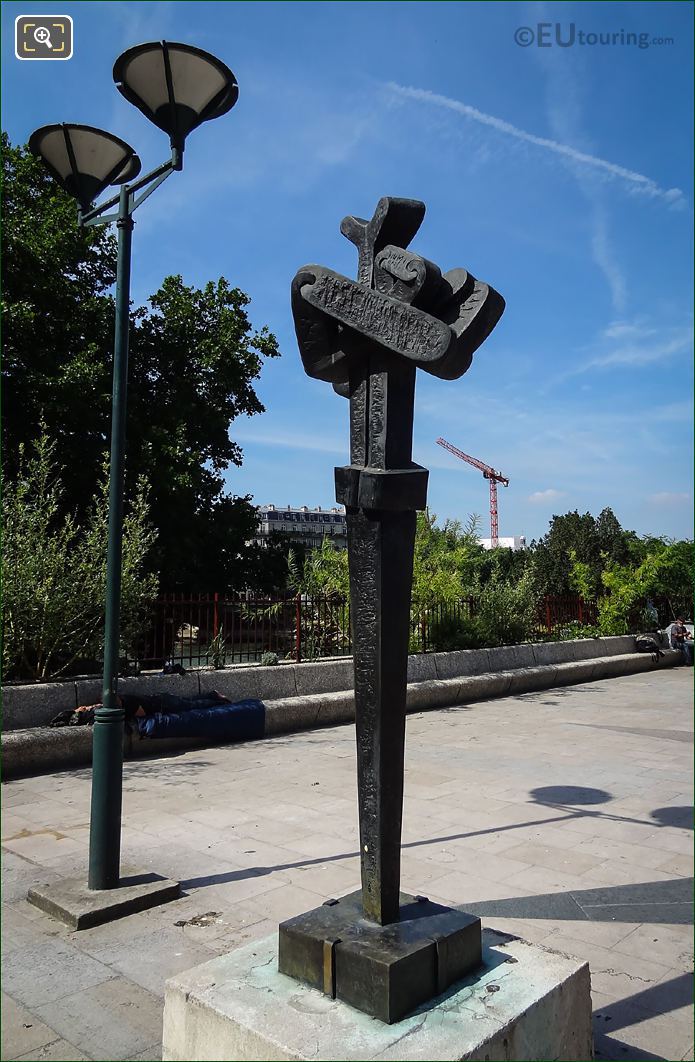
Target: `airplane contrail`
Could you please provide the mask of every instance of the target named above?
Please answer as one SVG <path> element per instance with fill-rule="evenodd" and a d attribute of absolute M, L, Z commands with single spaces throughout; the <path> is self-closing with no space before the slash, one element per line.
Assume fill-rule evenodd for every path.
<path fill-rule="evenodd" d="M 400 85 L 394 82 L 388 82 L 386 87 L 398 97 L 413 99 L 455 112 L 507 135 L 550 151 L 576 162 L 604 172 L 612 177 L 628 182 L 635 190 L 652 198 L 659 198 L 672 205 L 679 205 L 685 202 L 683 193 L 679 188 L 664 189 L 651 178 L 614 163 L 578 150 L 566 144 L 530 133 L 504 120 L 481 111 L 470 105 L 428 90 Z"/>

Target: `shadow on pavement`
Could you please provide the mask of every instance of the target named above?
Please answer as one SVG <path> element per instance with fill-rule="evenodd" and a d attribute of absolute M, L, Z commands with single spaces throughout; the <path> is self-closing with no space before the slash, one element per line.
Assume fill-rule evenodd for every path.
<path fill-rule="evenodd" d="M 467 912 L 487 917 L 529 919 L 572 920 L 687 925 L 693 923 L 693 878 L 677 878 L 669 880 L 553 893 L 463 904 Z"/>
<path fill-rule="evenodd" d="M 625 1060 L 631 1062 L 648 1062 L 652 1060 L 667 1060 L 667 1056 L 652 1054 L 616 1038 L 612 1035 L 613 1031 L 625 1029 L 657 1016 L 666 1014 L 691 1005 L 693 1001 L 693 974 L 683 974 L 595 1010 L 593 1014 L 593 1023 L 595 1054 L 596 1060 Z"/>
<path fill-rule="evenodd" d="M 693 1001 L 693 975 L 688 972 L 667 981 L 656 984 L 633 995 L 609 1004 L 594 1012 L 594 1018 L 606 1021 L 606 1032 L 621 1029 L 646 1019 L 691 1005 Z"/>
<path fill-rule="evenodd" d="M 662 826 L 668 826 L 672 827 L 692 830 L 694 826 L 694 812 L 693 807 L 683 806 L 660 808 L 651 812 L 651 816 Z"/>
<path fill-rule="evenodd" d="M 647 1052 L 606 1035 L 594 1027 L 594 1049 L 596 1062 L 633 1062 L 669 1062 L 665 1055 L 657 1055 Z"/>
<path fill-rule="evenodd" d="M 530 791 L 530 796 L 533 802 L 547 806 L 568 805 L 592 805 L 605 803 L 613 799 L 612 794 L 604 790 L 580 786 L 560 786 L 548 786 L 536 788 Z"/>

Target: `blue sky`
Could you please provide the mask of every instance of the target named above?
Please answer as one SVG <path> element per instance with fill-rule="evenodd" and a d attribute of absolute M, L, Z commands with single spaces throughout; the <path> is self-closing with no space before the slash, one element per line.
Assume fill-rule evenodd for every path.
<path fill-rule="evenodd" d="M 288 303 L 291 278 L 302 264 L 315 261 L 354 277 L 356 250 L 339 233 L 340 218 L 349 213 L 369 217 L 382 194 L 421 198 L 428 212 L 412 247 L 446 270 L 460 265 L 497 288 L 508 302 L 504 317 L 461 381 L 447 383 L 419 374 L 413 458 L 430 469 L 429 507 L 441 518 L 480 513 L 488 535 L 488 487 L 480 474 L 435 446 L 440 435 L 508 475 L 511 486 L 500 490 L 500 534 L 540 537 L 553 513 L 613 508 L 623 525 L 644 533 L 692 536 L 692 109 L 693 7 L 687 3 L 86 2 L 3 6 L 3 128 L 22 143 L 36 126 L 63 120 L 103 126 L 134 144 L 147 168 L 167 157 L 167 139 L 119 96 L 111 80 L 111 63 L 124 48 L 151 39 L 181 40 L 215 52 L 231 66 L 240 82 L 240 101 L 228 115 L 197 130 L 188 141 L 185 172 L 174 176 L 143 207 L 136 218 L 133 298 L 142 303 L 171 272 L 196 285 L 223 275 L 250 294 L 252 321 L 275 331 L 284 356 L 265 367 L 258 389 L 268 412 L 231 426 L 245 453 L 244 466 L 228 475 L 229 490 L 266 502 L 330 506 L 333 502 L 333 466 L 347 461 L 347 404 L 326 385 L 303 376 Z M 71 13 L 75 29 L 75 55 L 69 62 L 19 62 L 13 55 L 12 25 L 17 14 Z M 550 46 L 518 45 L 513 35 L 521 26 L 538 33 L 539 22 Z M 611 33 L 615 44 L 591 43 L 590 35 Z M 628 43 L 628 33 L 644 34 L 647 48 Z"/>

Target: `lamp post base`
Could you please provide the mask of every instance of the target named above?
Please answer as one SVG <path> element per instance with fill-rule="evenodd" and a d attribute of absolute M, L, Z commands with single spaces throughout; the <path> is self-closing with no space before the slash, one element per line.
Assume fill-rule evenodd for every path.
<path fill-rule="evenodd" d="M 38 885 L 28 890 L 27 898 L 29 902 L 51 916 L 65 923 L 74 930 L 82 930 L 144 910 L 178 898 L 181 891 L 179 883 L 150 872 L 127 868 L 115 889 L 90 890 L 82 877 L 61 880 L 50 884 Z"/>

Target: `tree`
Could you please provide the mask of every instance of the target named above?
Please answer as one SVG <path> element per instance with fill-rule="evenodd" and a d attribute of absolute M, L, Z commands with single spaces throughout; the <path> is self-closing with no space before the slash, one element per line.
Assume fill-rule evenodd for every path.
<path fill-rule="evenodd" d="M 577 511 L 553 516 L 548 533 L 538 542 L 532 543 L 532 569 L 534 586 L 539 594 L 561 595 L 580 592 L 591 598 L 603 593 L 602 573 L 607 563 L 620 565 L 629 562 L 633 534 L 625 532 L 610 508 L 605 508 L 596 519 L 588 512 L 581 516 Z M 577 581 L 581 578 L 581 591 Z"/>
<path fill-rule="evenodd" d="M 437 604 L 457 602 L 464 596 L 474 593 L 477 585 L 476 574 L 485 552 L 478 541 L 480 520 L 473 514 L 463 526 L 459 521 L 446 520 L 442 527 L 437 527 L 437 515 L 426 510 L 417 514 L 413 575 L 412 608 L 414 613 L 420 615 Z"/>
<path fill-rule="evenodd" d="M 107 293 L 115 279 L 116 241 L 108 229 L 97 227 L 79 230 L 76 224 L 74 200 L 60 189 L 38 161 L 25 149 L 11 147 L 4 132 L 2 138 L 3 190 L 2 262 L 3 268 L 2 310 L 4 330 L 2 377 L 3 385 L 3 467 L 6 475 L 17 475 L 20 445 L 30 446 L 40 435 L 42 417 L 54 442 L 57 462 L 66 469 L 64 501 L 68 511 L 87 508 L 94 491 L 99 463 L 107 442 L 109 400 L 108 369 L 113 333 L 113 304 Z"/>
<path fill-rule="evenodd" d="M 252 384 L 260 375 L 263 358 L 278 355 L 276 340 L 266 329 L 253 333 L 245 308 L 249 297 L 222 279 L 199 290 L 185 285 L 180 277 L 168 277 L 151 301 L 151 309 L 137 311 L 133 333 L 128 433 L 129 466 L 145 474 L 153 485 L 152 518 L 160 531 L 156 559 L 167 585 L 244 588 L 249 541 L 254 535 L 257 517 L 247 498 L 235 498 L 224 494 L 224 471 L 230 464 L 241 465 L 242 451 L 229 437 L 229 426 L 239 414 L 251 415 L 264 411 Z"/>
<path fill-rule="evenodd" d="M 33 455 L 26 460 L 23 446 L 19 449 L 17 478 L 5 479 L 2 506 L 3 528 L 2 578 L 3 588 L 3 678 L 26 678 L 40 681 L 74 669 L 78 664 L 89 666 L 103 658 L 103 611 L 106 571 L 108 469 L 102 464 L 102 477 L 86 519 L 80 527 L 71 514 L 64 514 L 61 481 L 55 463 L 55 446 L 43 433 L 35 444 Z M 121 636 L 123 648 L 131 651 L 148 618 L 148 614 L 157 586 L 156 576 L 145 574 L 145 560 L 154 540 L 154 532 L 149 522 L 145 483 L 141 482 L 126 512 L 123 525 L 123 554 L 121 600 Z"/>
<path fill-rule="evenodd" d="M 159 534 L 152 560 L 168 589 L 243 588 L 253 564 L 253 548 L 247 545 L 256 531 L 256 514 L 249 497 L 235 497 L 225 491 L 224 471 L 241 463 L 242 451 L 228 434 L 235 417 L 264 411 L 254 388 L 265 359 L 279 355 L 276 339 L 265 327 L 254 331 L 247 314 L 248 296 L 222 278 L 199 289 L 184 284 L 181 277 L 167 277 L 148 305 L 131 313 L 129 393 L 127 432 L 127 489 L 144 473 L 151 484 L 151 515 Z M 56 460 L 64 469 L 64 508 L 83 519 L 95 489 L 101 456 L 109 438 L 114 306 L 109 291 L 115 272 L 115 241 L 103 228 L 77 229 L 74 204 L 25 149 L 12 147 L 2 138 L 5 209 L 3 240 L 5 333 L 3 447 L 6 474 L 16 473 L 19 446 L 37 438 L 42 417 L 56 446 Z"/>
<path fill-rule="evenodd" d="M 299 593 L 313 597 L 325 596 L 347 599 L 349 592 L 348 551 L 338 549 L 327 535 L 319 546 L 299 554 L 293 546 L 288 553 L 289 579 L 290 588 Z"/>

